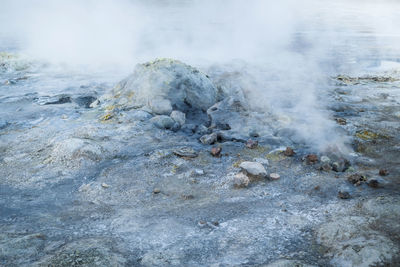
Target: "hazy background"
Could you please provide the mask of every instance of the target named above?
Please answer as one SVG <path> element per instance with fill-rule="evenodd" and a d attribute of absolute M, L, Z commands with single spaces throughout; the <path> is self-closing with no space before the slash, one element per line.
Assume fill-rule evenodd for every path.
<path fill-rule="evenodd" d="M 372 1 L 343 1 L 305 0 L 301 1 L 225 0 L 136 0 L 67 0 L 1 0 L 0 17 L 0 50 L 22 53 L 36 60 L 50 63 L 63 69 L 78 69 L 88 73 L 101 70 L 126 75 L 131 72 L 135 64 L 160 57 L 175 58 L 206 70 L 213 66 L 222 71 L 240 73 L 239 86 L 247 90 L 253 105 L 286 117 L 288 125 L 315 147 L 322 148 L 332 143 L 342 143 L 343 138 L 335 133 L 335 126 L 324 108 L 325 102 L 323 95 L 328 76 L 340 73 L 353 74 L 384 66 L 388 62 L 400 61 L 400 1 L 378 0 Z"/>

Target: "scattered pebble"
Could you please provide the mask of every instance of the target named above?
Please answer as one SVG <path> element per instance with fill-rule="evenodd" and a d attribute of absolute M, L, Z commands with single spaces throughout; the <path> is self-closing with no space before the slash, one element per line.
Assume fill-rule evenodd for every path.
<path fill-rule="evenodd" d="M 220 147 L 214 147 L 210 150 L 212 151 L 210 152 L 212 156 L 216 157 L 220 157 L 221 155 L 222 148 Z"/>
<path fill-rule="evenodd" d="M 111 186 L 105 183 L 103 183 L 100 185 L 104 188 L 108 188 Z"/>
<path fill-rule="evenodd" d="M 253 149 L 257 147 L 258 145 L 258 141 L 256 140 L 249 139 L 246 143 L 246 147 L 250 149 Z"/>
<path fill-rule="evenodd" d="M 329 157 L 325 156 L 321 156 L 320 161 L 323 163 L 330 163 L 330 161 L 331 161 Z"/>
<path fill-rule="evenodd" d="M 270 179 L 275 180 L 276 180 L 280 179 L 280 175 L 277 173 L 272 173 L 269 175 Z"/>
<path fill-rule="evenodd" d="M 333 163 L 332 166 L 333 171 L 338 172 L 343 172 L 347 170 L 350 166 L 350 162 L 346 159 L 341 158 Z"/>
<path fill-rule="evenodd" d="M 285 151 L 283 152 L 285 156 L 286 156 L 290 157 L 295 155 L 295 154 L 294 150 L 290 147 L 287 147 Z"/>
<path fill-rule="evenodd" d="M 339 191 L 338 193 L 338 197 L 341 199 L 349 199 L 351 197 L 349 193 L 345 191 Z"/>

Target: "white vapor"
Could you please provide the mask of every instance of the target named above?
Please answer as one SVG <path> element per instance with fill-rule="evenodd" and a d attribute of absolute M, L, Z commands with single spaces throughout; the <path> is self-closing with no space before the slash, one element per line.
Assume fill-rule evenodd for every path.
<path fill-rule="evenodd" d="M 291 117 L 289 124 L 302 138 L 312 137 L 311 145 L 320 149 L 342 140 L 333 138 L 334 126 L 328 119 L 329 114 L 323 111 L 324 104 L 318 96 L 324 89 L 326 76 L 336 71 L 354 71 L 361 67 L 357 60 L 373 55 L 388 57 L 392 51 L 388 45 L 400 45 L 400 16 L 396 16 L 395 10 L 400 10 L 400 4 L 396 1 L 362 1 L 294 0 L 274 1 L 252 0 L 247 1 L 233 0 L 147 0 L 84 0 L 1 0 L 0 21 L 0 38 L 17 40 L 20 51 L 33 57 L 52 63 L 74 66 L 84 65 L 94 69 L 107 69 L 128 74 L 135 64 L 161 57 L 175 58 L 196 66 L 206 67 L 216 63 L 227 67 L 227 71 L 233 72 L 239 70 L 249 73 L 241 82 L 254 106 L 260 107 Z M 237 58 L 245 62 L 246 69 L 229 64 Z M 368 38 L 354 39 L 363 34 Z M 382 51 L 379 47 L 389 48 Z M 392 37 L 388 43 L 387 36 Z"/>

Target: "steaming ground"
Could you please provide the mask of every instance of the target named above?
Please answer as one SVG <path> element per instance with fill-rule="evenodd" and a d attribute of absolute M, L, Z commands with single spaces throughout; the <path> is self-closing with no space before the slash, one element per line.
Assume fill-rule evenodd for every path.
<path fill-rule="evenodd" d="M 399 165 L 400 75 L 396 4 L 390 1 L 317 4 L 312 2 L 272 4 L 254 1 L 246 5 L 235 2 L 152 2 L 146 5 L 137 1 L 107 2 L 82 4 L 75 1 L 22 6 L 14 1 L 7 1 L 0 21 L 0 111 L 0 265 L 16 266 L 399 266 L 400 232 Z M 286 151 L 286 147 L 294 148 L 295 154 Z M 165 56 L 176 59 L 153 60 Z"/>

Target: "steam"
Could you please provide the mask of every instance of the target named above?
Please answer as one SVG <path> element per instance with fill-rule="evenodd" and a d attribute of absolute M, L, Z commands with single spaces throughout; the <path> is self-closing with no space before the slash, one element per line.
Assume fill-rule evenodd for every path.
<path fill-rule="evenodd" d="M 76 0 L 54 1 L 2 0 L 0 15 L 0 38 L 17 40 L 20 51 L 33 57 L 55 64 L 64 64 L 68 66 L 86 66 L 93 70 L 102 69 L 128 74 L 135 64 L 161 57 L 175 58 L 204 69 L 216 64 L 228 73 L 241 72 L 240 88 L 247 92 L 253 106 L 267 110 L 286 118 L 285 122 L 289 128 L 295 129 L 299 137 L 318 149 L 323 149 L 335 143 L 344 147 L 342 138 L 335 132 L 335 127 L 324 110 L 323 93 L 326 87 L 326 78 L 336 72 L 352 72 L 364 67 L 359 59 L 372 58 L 389 58 L 392 54 L 390 49 L 381 50 L 377 47 L 387 47 L 387 36 L 398 36 L 396 44 L 391 38 L 390 45 L 400 45 L 400 19 L 393 10 L 400 10 L 400 4 L 395 1 L 294 1 L 270 1 L 256 0 L 248 1 L 230 0 L 188 1 L 174 0 L 166 1 L 92 0 L 84 1 Z M 365 41 L 355 40 L 354 35 L 366 34 Z"/>

